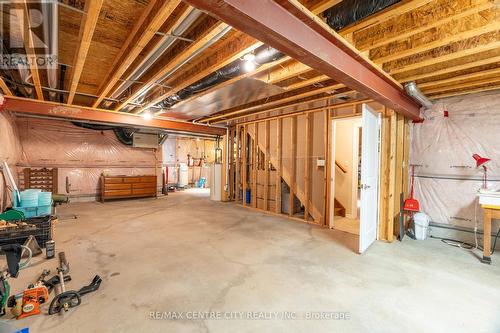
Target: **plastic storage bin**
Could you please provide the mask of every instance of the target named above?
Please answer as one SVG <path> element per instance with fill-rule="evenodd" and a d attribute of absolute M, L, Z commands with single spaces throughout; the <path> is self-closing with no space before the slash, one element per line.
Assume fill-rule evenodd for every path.
<path fill-rule="evenodd" d="M 415 232 L 415 238 L 418 240 L 424 240 L 427 238 L 429 226 L 430 219 L 428 218 L 430 217 L 423 213 L 416 213 L 413 217 Z"/>
<path fill-rule="evenodd" d="M 20 200 L 21 198 L 20 205 L 22 207 L 33 207 L 38 206 L 38 194 L 39 192 L 31 190 L 25 190 L 20 193 Z"/>
<path fill-rule="evenodd" d="M 13 207 L 15 210 L 20 211 L 24 214 L 26 218 L 31 218 L 43 216 L 51 215 L 51 213 L 52 205 L 48 205 L 44 206 L 24 207 Z"/>
<path fill-rule="evenodd" d="M 46 206 L 51 204 L 52 200 L 52 192 L 41 192 L 39 193 L 38 194 L 38 206 Z"/>

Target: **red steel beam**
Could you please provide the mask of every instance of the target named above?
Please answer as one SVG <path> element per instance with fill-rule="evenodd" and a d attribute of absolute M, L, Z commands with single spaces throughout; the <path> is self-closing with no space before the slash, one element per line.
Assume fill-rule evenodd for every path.
<path fill-rule="evenodd" d="M 217 135 L 222 136 L 226 134 L 226 128 L 196 124 L 189 122 L 184 122 L 165 119 L 158 117 L 153 117 L 149 120 L 139 115 L 101 109 L 63 104 L 45 101 L 41 101 L 30 99 L 11 96 L 4 96 L 5 100 L 3 107 L 7 110 L 12 112 L 26 114 L 55 118 L 59 118 L 63 120 L 80 120 L 131 126 L 145 127 L 202 134 Z"/>
<path fill-rule="evenodd" d="M 316 16 L 295 0 L 261 0 L 257 1 L 243 0 L 183 0 L 192 6 L 208 12 L 237 29 L 244 32 L 292 57 L 297 60 L 349 87 L 412 119 L 419 119 L 420 107 L 414 100 L 409 97 L 398 83 L 364 57 Z"/>

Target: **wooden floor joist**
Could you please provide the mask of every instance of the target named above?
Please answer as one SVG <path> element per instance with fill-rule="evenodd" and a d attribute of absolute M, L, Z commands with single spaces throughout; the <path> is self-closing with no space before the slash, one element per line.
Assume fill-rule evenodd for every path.
<path fill-rule="evenodd" d="M 11 90 L 10 89 L 7 85 L 2 77 L 0 77 L 0 88 L 5 95 L 11 96 L 13 95 Z"/>
<path fill-rule="evenodd" d="M 71 70 L 71 76 L 69 82 L 69 93 L 67 101 L 67 104 L 72 104 L 78 87 L 90 47 L 99 16 L 104 0 L 97 0 L 93 1 L 85 1 L 85 13 L 82 17 L 80 25 L 79 40 L 78 47 L 74 55 L 73 66 Z"/>
<path fill-rule="evenodd" d="M 160 29 L 163 24 L 170 16 L 179 4 L 181 0 L 173 0 L 165 1 L 158 7 L 160 0 L 156 0 L 150 2 L 121 49 L 109 71 L 106 78 L 98 89 L 99 93 L 98 99 L 94 102 L 93 107 L 97 107 L 108 94 L 125 72 L 129 68 Z M 192 9 L 187 7 L 176 19 L 176 23 L 171 26 L 169 34 L 188 16 Z"/>
<path fill-rule="evenodd" d="M 19 28 L 22 33 L 21 39 L 23 39 L 26 55 L 29 60 L 29 64 L 27 66 L 31 73 L 31 77 L 36 93 L 38 99 L 43 101 L 44 97 L 42 87 L 41 80 L 38 67 L 37 56 L 35 50 L 35 43 L 34 38 L 36 38 L 33 32 L 33 22 L 36 22 L 36 18 L 32 18 L 31 13 L 32 13 L 28 5 L 30 3 L 26 0 L 22 0 L 22 2 L 16 2 L 22 5 L 23 9 L 22 11 L 13 11 L 14 15 L 18 14 L 20 13 L 24 17 L 17 17 L 17 21 L 20 25 Z M 25 30 L 27 32 L 27 36 L 24 35 Z"/>
<path fill-rule="evenodd" d="M 407 116 L 415 119 L 419 118 L 419 105 L 405 94 L 400 85 L 366 58 L 340 37 L 321 20 L 302 6 L 295 0 L 279 0 L 262 2 L 259 6 L 254 6 L 252 2 L 241 0 L 186 0 L 189 4 L 200 9 L 208 11 L 240 30 L 272 46 L 316 70 L 325 74 L 383 104 L 391 107 Z M 273 13 L 272 17 L 267 13 Z"/>

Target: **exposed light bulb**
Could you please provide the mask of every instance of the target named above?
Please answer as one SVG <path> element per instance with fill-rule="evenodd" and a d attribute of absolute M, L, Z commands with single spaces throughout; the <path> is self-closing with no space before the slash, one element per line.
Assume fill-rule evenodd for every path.
<path fill-rule="evenodd" d="M 148 111 L 147 111 L 143 113 L 142 116 L 145 120 L 151 120 L 152 118 L 152 116 L 150 112 Z"/>
<path fill-rule="evenodd" d="M 256 68 L 256 64 L 252 61 L 244 61 L 243 64 L 243 70 L 246 72 L 251 72 L 255 70 Z"/>
<path fill-rule="evenodd" d="M 253 53 L 248 53 L 244 55 L 243 58 L 246 61 L 254 61 L 256 57 L 255 56 Z"/>

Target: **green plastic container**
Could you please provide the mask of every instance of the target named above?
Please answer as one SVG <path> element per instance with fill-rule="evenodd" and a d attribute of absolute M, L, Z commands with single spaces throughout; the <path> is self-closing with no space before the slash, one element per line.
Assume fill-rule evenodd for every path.
<path fill-rule="evenodd" d="M 11 221 L 24 220 L 25 218 L 25 216 L 23 212 L 18 210 L 10 209 L 12 210 L 8 210 L 1 214 L 0 215 L 0 219 L 6 221 Z"/>

